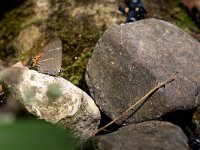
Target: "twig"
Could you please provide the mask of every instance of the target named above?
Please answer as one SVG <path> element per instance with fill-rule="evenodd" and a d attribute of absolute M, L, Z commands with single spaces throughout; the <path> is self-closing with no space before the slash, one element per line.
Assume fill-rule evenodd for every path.
<path fill-rule="evenodd" d="M 167 84 L 175 80 L 175 76 L 177 73 L 171 77 L 167 80 L 166 81 L 159 84 L 153 88 L 145 95 L 135 103 L 132 105 L 119 116 L 112 121 L 107 124 L 104 126 L 98 129 L 92 136 L 94 136 L 101 131 L 104 130 L 109 126 L 115 122 L 119 119 L 126 115 L 126 114 L 136 106 L 141 103 L 143 103 L 154 93 L 159 89 L 162 87 L 163 87 Z"/>

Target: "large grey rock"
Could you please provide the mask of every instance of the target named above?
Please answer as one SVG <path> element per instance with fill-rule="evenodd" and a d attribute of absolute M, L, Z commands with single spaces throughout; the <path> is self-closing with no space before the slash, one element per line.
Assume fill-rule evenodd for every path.
<path fill-rule="evenodd" d="M 95 104 L 93 100 L 83 91 L 65 79 L 60 77 L 55 77 L 39 73 L 34 70 L 30 70 L 26 67 L 18 67 L 14 66 L 5 69 L 0 72 L 0 83 L 2 83 L 5 88 L 5 91 L 7 91 L 11 94 L 25 106 L 28 111 L 36 115 L 40 119 L 44 119 L 47 121 L 60 126 L 72 132 L 77 138 L 86 139 L 92 135 L 98 128 L 100 120 L 100 113 L 98 108 Z"/>
<path fill-rule="evenodd" d="M 145 122 L 134 125 L 129 125 L 119 129 L 118 131 L 111 134 L 100 136 L 95 137 L 90 139 L 81 146 L 82 150 L 162 150 L 189 150 L 189 147 L 187 142 L 187 138 L 181 129 L 177 126 L 167 122 L 153 121 L 148 121 L 150 122 Z"/>
<path fill-rule="evenodd" d="M 158 118 L 164 114 L 177 110 L 181 110 L 192 109 L 200 104 L 200 98 L 199 94 L 200 90 L 200 46 L 199 42 L 177 27 L 167 22 L 155 19 L 147 19 L 138 22 L 117 26 L 106 31 L 103 36 L 98 42 L 96 46 L 91 59 L 87 67 L 86 76 L 86 80 L 92 96 L 101 110 L 111 118 L 114 119 L 127 109 L 130 105 L 134 103 L 160 82 L 162 82 L 177 72 L 176 79 L 158 91 L 135 113 L 129 116 L 128 121 L 125 116 L 116 123 L 120 124 L 125 121 L 125 123 L 134 123 Z"/>

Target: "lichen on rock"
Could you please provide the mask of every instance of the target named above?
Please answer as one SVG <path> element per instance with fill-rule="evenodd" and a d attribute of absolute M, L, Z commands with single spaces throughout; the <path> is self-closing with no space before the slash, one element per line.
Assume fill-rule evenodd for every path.
<path fill-rule="evenodd" d="M 47 75 L 36 72 L 38 71 L 30 70 L 25 67 L 12 67 L 5 69 L 0 72 L 0 81 L 12 95 L 15 95 L 16 99 L 20 101 L 26 108 L 30 112 L 36 115 L 39 119 L 43 119 L 47 121 L 60 126 L 72 132 L 77 138 L 86 139 L 92 135 L 98 128 L 100 119 L 100 113 L 93 100 L 84 92 L 65 79 L 58 77 L 54 77 Z"/>

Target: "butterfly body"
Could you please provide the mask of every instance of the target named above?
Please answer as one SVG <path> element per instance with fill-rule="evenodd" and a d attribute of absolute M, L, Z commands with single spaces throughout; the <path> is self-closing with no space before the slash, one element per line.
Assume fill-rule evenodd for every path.
<path fill-rule="evenodd" d="M 34 68 L 36 65 L 38 61 L 44 54 L 45 53 L 40 53 L 40 54 L 33 56 L 35 57 L 31 60 L 32 62 L 31 68 L 32 66 Z"/>

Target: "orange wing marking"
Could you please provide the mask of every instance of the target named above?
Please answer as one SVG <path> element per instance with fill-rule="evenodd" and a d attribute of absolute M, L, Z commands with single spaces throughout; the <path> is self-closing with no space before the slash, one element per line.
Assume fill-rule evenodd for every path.
<path fill-rule="evenodd" d="M 32 67 L 36 67 L 35 66 L 40 58 L 45 54 L 43 53 L 39 53 L 41 54 L 35 55 L 36 56 L 32 59 L 33 65 L 32 63 Z"/>

